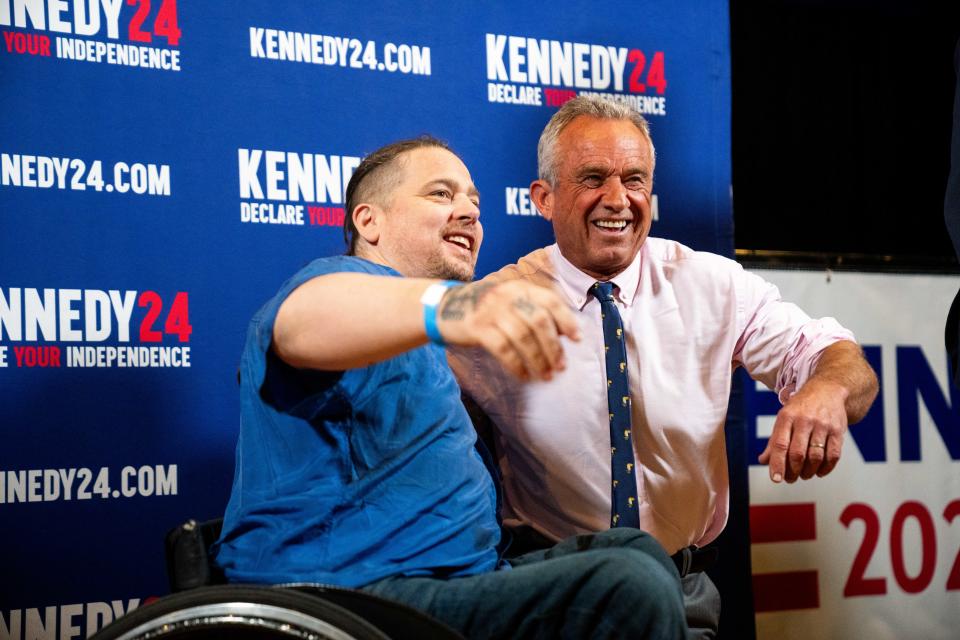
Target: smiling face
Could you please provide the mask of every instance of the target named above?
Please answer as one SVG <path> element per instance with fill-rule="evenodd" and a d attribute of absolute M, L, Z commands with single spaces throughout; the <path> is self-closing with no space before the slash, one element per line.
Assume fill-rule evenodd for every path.
<path fill-rule="evenodd" d="M 649 233 L 651 222 L 650 202 L 654 164 L 650 143 L 630 120 L 602 119 L 580 115 L 564 128 L 557 139 L 556 186 L 537 179 L 531 186 L 531 196 L 544 217 L 552 222 L 557 242 L 562 255 L 583 272 L 599 280 L 608 280 L 623 271 L 633 260 Z"/>
<path fill-rule="evenodd" d="M 369 245 L 360 255 L 388 265 L 409 277 L 429 277 L 467 281 L 472 279 L 483 233 L 479 218 L 479 195 L 467 168 L 455 154 L 438 147 L 423 147 L 405 153 L 396 160 L 400 165 L 401 177 L 382 207 L 374 205 L 372 226 L 364 226 L 360 231 Z"/>

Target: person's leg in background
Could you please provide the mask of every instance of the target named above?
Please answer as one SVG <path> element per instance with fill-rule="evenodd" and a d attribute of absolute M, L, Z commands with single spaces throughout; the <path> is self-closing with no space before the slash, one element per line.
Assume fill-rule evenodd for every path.
<path fill-rule="evenodd" d="M 689 628 L 688 635 L 688 640 L 711 640 L 718 637 L 721 602 L 719 591 L 706 572 L 701 571 L 688 574 L 681 579 L 686 620 Z"/>

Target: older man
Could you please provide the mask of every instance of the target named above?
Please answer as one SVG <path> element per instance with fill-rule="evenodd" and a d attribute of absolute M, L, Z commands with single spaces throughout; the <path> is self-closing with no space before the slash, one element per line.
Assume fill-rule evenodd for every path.
<path fill-rule="evenodd" d="M 234 485 L 215 557 L 230 581 L 262 583 L 314 582 L 359 587 L 424 610 L 470 637 L 682 637 L 685 632 L 678 572 L 656 540 L 635 530 L 572 538 L 550 549 L 505 562 L 500 555 L 495 483 L 474 447 L 476 438 L 440 344 L 479 346 L 514 373 L 539 380 L 564 367 L 558 336 L 579 339 L 575 319 L 556 295 L 529 283 L 461 284 L 471 279 L 483 234 L 479 221 L 479 195 L 464 164 L 437 139 L 423 138 L 392 144 L 369 155 L 356 170 L 346 191 L 352 255 L 318 259 L 293 276 L 252 320 L 241 365 L 242 420 Z"/>
<path fill-rule="evenodd" d="M 453 367 L 465 391 L 484 409 L 495 425 L 506 498 L 505 524 L 547 541 L 606 528 L 635 527 L 649 531 L 675 556 L 682 573 L 690 567 L 690 548 L 706 545 L 720 533 L 727 519 L 728 483 L 723 429 L 733 370 L 742 365 L 754 377 L 777 391 L 783 404 L 761 462 L 768 465 L 773 482 L 826 475 L 837 465 L 847 425 L 864 417 L 877 391 L 877 382 L 852 335 L 831 319 L 813 320 L 793 305 L 782 301 L 776 288 L 721 256 L 694 251 L 676 242 L 649 237 L 655 152 L 644 117 L 621 104 L 597 97 L 579 97 L 566 103 L 547 124 L 538 145 L 539 179 L 531 183 L 531 199 L 553 226 L 557 244 L 535 251 L 484 281 L 495 283 L 521 280 L 554 288 L 576 312 L 583 340 L 565 345 L 567 367 L 550 381 L 519 384 L 503 377 L 484 354 L 455 352 Z M 709 638 L 719 618 L 719 597 L 705 574 L 692 574 L 683 580 L 688 597 L 688 622 Z"/>

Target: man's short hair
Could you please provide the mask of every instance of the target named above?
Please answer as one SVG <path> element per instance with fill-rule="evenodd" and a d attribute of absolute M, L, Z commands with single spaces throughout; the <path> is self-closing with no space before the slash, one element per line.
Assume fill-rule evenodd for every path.
<path fill-rule="evenodd" d="M 402 155 L 417 148 L 436 147 L 452 152 L 446 143 L 427 134 L 415 138 L 398 141 L 375 150 L 364 158 L 354 172 L 347 186 L 345 197 L 344 237 L 348 247 L 347 255 L 354 255 L 359 235 L 352 217 L 353 210 L 360 204 L 367 202 L 373 202 L 383 206 L 388 206 L 391 192 L 401 181 Z"/>
<path fill-rule="evenodd" d="M 628 105 L 600 95 L 582 95 L 567 101 L 551 118 L 541 134 L 538 145 L 538 177 L 552 186 L 556 186 L 557 168 L 556 146 L 559 136 L 563 129 L 579 116 L 588 116 L 600 119 L 625 120 L 632 122 L 648 141 L 650 146 L 651 158 L 655 158 L 655 149 L 650 135 L 648 122 L 640 113 Z"/>

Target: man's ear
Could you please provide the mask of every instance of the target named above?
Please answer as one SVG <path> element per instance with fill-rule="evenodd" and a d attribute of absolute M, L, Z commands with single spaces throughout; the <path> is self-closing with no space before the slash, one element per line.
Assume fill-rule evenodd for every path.
<path fill-rule="evenodd" d="M 372 204 L 361 203 L 354 208 L 352 215 L 352 219 L 359 235 L 366 242 L 371 245 L 375 245 L 379 242 L 381 217 L 383 213 L 376 205 Z"/>
<path fill-rule="evenodd" d="M 530 199 L 546 220 L 552 220 L 553 212 L 553 191 L 551 186 L 546 181 L 537 179 L 530 184 Z"/>

